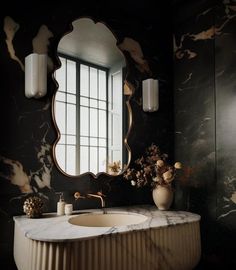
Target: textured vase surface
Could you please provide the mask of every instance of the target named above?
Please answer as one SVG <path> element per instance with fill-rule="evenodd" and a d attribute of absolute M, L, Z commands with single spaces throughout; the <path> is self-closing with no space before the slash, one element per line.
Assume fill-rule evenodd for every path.
<path fill-rule="evenodd" d="M 154 188 L 152 194 L 154 203 L 155 203 L 159 210 L 168 210 L 170 207 L 172 203 L 173 199 L 173 191 L 171 187 L 166 186 L 162 186 L 158 185 L 155 189 Z"/>

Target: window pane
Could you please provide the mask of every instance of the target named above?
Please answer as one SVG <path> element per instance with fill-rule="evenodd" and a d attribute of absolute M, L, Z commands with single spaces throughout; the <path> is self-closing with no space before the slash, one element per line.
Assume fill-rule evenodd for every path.
<path fill-rule="evenodd" d="M 58 144 L 65 144 L 65 135 L 62 135 L 62 133 L 59 141 Z"/>
<path fill-rule="evenodd" d="M 87 106 L 89 105 L 89 101 L 88 98 L 80 97 L 80 105 Z"/>
<path fill-rule="evenodd" d="M 71 145 L 67 146 L 67 159 L 66 163 L 67 173 L 70 174 L 75 175 L 76 173 L 76 147 L 74 146 L 69 146 Z"/>
<path fill-rule="evenodd" d="M 68 134 L 72 134 L 75 135 L 76 133 L 76 106 L 71 104 L 67 104 L 67 132 Z"/>
<path fill-rule="evenodd" d="M 65 103 L 57 102 L 55 104 L 55 110 L 56 122 L 58 127 L 60 131 L 60 132 L 65 134 Z"/>
<path fill-rule="evenodd" d="M 90 107 L 94 107 L 97 108 L 98 104 L 97 100 L 91 99 L 90 100 Z"/>
<path fill-rule="evenodd" d="M 76 95 L 71 94 L 67 94 L 67 102 L 70 103 L 76 104 Z"/>
<path fill-rule="evenodd" d="M 98 85 L 97 76 L 97 69 L 93 68 L 90 68 L 90 97 L 95 98 L 97 98 L 97 83 Z"/>
<path fill-rule="evenodd" d="M 106 102 L 104 101 L 99 101 L 99 108 L 102 109 L 106 110 Z"/>
<path fill-rule="evenodd" d="M 76 136 L 74 135 L 75 136 L 71 135 L 73 136 L 68 135 L 67 138 L 67 144 L 71 144 L 76 145 Z"/>
<path fill-rule="evenodd" d="M 92 136 L 97 137 L 98 135 L 98 126 L 97 119 L 98 121 L 97 116 L 97 110 L 95 109 L 90 109 L 90 136 Z"/>
<path fill-rule="evenodd" d="M 80 173 L 88 172 L 89 171 L 88 164 L 88 147 L 85 147 L 81 146 L 80 149 Z"/>
<path fill-rule="evenodd" d="M 106 100 L 106 72 L 104 71 L 99 70 L 99 99 L 104 100 Z"/>
<path fill-rule="evenodd" d="M 121 72 L 122 71 L 118 72 L 113 75 L 112 76 L 112 109 L 118 112 L 122 107 L 122 81 Z"/>
<path fill-rule="evenodd" d="M 81 63 L 80 68 L 80 95 L 85 96 L 89 96 L 89 83 L 88 85 L 89 79 L 88 66 L 82 65 Z"/>
<path fill-rule="evenodd" d="M 98 139 L 96 138 L 90 138 L 90 145 L 93 146 L 98 146 Z"/>
<path fill-rule="evenodd" d="M 106 112 L 101 110 L 99 110 L 99 137 L 105 137 L 106 139 L 107 134 L 107 130 L 106 126 L 107 120 Z"/>
<path fill-rule="evenodd" d="M 89 135 L 88 130 L 88 122 L 89 124 L 88 118 L 89 120 L 88 115 L 89 109 L 85 107 L 80 107 L 80 135 L 88 136 Z"/>
<path fill-rule="evenodd" d="M 113 151 L 113 153 L 112 162 L 116 162 L 121 161 L 121 165 L 122 164 L 121 151 Z"/>
<path fill-rule="evenodd" d="M 99 138 L 99 146 L 107 147 L 106 146 L 106 139 Z"/>
<path fill-rule="evenodd" d="M 55 76 L 55 77 L 57 81 L 59 86 L 59 90 L 61 91 L 65 91 L 65 74 L 66 76 L 65 67 L 65 61 L 66 63 L 65 59 L 60 57 L 61 58 L 59 58 L 61 62 L 61 66 L 57 71 L 56 69 Z"/>
<path fill-rule="evenodd" d="M 113 115 L 112 128 L 113 137 L 112 138 L 112 143 L 115 147 L 116 146 L 120 147 L 121 143 L 121 137 L 122 139 L 121 131 L 120 118 L 118 115 Z"/>
<path fill-rule="evenodd" d="M 73 61 L 67 60 L 67 92 L 76 94 L 76 63 Z"/>
<path fill-rule="evenodd" d="M 106 149 L 104 148 L 99 148 L 99 171 L 106 171 Z"/>
<path fill-rule="evenodd" d="M 55 100 L 58 101 L 60 101 L 65 102 L 66 98 L 66 96 L 64 92 L 59 92 L 59 90 L 56 94 Z"/>
<path fill-rule="evenodd" d="M 108 153 L 107 162 L 110 163 L 112 162 L 112 151 L 109 147 L 108 149 Z"/>
<path fill-rule="evenodd" d="M 56 157 L 57 161 L 59 165 L 62 170 L 65 170 L 65 145 L 61 145 L 57 144 L 55 149 Z"/>
<path fill-rule="evenodd" d="M 97 153 L 97 148 L 95 147 L 90 147 L 90 167 L 89 171 L 92 172 L 96 174 L 98 172 L 98 168 L 97 164 L 98 166 Z"/>
<path fill-rule="evenodd" d="M 88 137 L 80 137 L 80 145 L 84 145 L 88 146 L 89 142 L 89 141 Z"/>

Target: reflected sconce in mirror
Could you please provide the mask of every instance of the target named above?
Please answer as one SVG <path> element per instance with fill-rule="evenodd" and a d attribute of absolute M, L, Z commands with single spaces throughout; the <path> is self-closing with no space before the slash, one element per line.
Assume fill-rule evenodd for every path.
<path fill-rule="evenodd" d="M 42 54 L 32 53 L 25 58 L 25 96 L 28 98 L 40 98 L 46 95 L 47 89 L 47 54 Z"/>
<path fill-rule="evenodd" d="M 158 80 L 157 80 L 150 78 L 149 79 L 143 80 L 142 83 L 142 91 L 143 107 L 143 111 L 148 112 L 153 112 L 158 110 L 159 106 L 159 89 Z"/>

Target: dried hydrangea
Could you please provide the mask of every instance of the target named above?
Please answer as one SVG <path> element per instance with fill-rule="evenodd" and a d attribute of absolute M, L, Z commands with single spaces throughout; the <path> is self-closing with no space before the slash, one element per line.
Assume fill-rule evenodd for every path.
<path fill-rule="evenodd" d="M 168 155 L 161 153 L 159 147 L 153 144 L 147 148 L 144 155 L 140 158 L 135 161 L 135 168 L 128 168 L 124 174 L 124 178 L 130 182 L 132 186 L 141 187 L 149 185 L 151 188 L 155 188 L 157 185 L 170 186 L 176 175 L 176 170 L 183 168 L 180 162 L 176 162 L 173 166 L 168 164 L 167 161 Z"/>

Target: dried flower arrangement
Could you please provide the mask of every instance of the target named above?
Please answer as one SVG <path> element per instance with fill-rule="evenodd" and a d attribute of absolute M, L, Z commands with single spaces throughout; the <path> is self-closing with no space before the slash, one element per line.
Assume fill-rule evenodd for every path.
<path fill-rule="evenodd" d="M 149 186 L 153 189 L 159 185 L 171 187 L 172 182 L 174 179 L 176 174 L 176 170 L 183 168 L 180 162 L 176 162 L 173 167 L 167 163 L 168 154 L 162 154 L 158 146 L 153 144 L 147 148 L 144 155 L 140 159 L 135 160 L 136 168 L 128 168 L 124 174 L 124 178 L 130 181 L 132 186 L 140 187 Z"/>
<path fill-rule="evenodd" d="M 121 162 L 120 160 L 116 162 L 115 160 L 113 163 L 109 163 L 108 165 L 108 169 L 111 174 L 118 174 L 121 170 Z"/>

